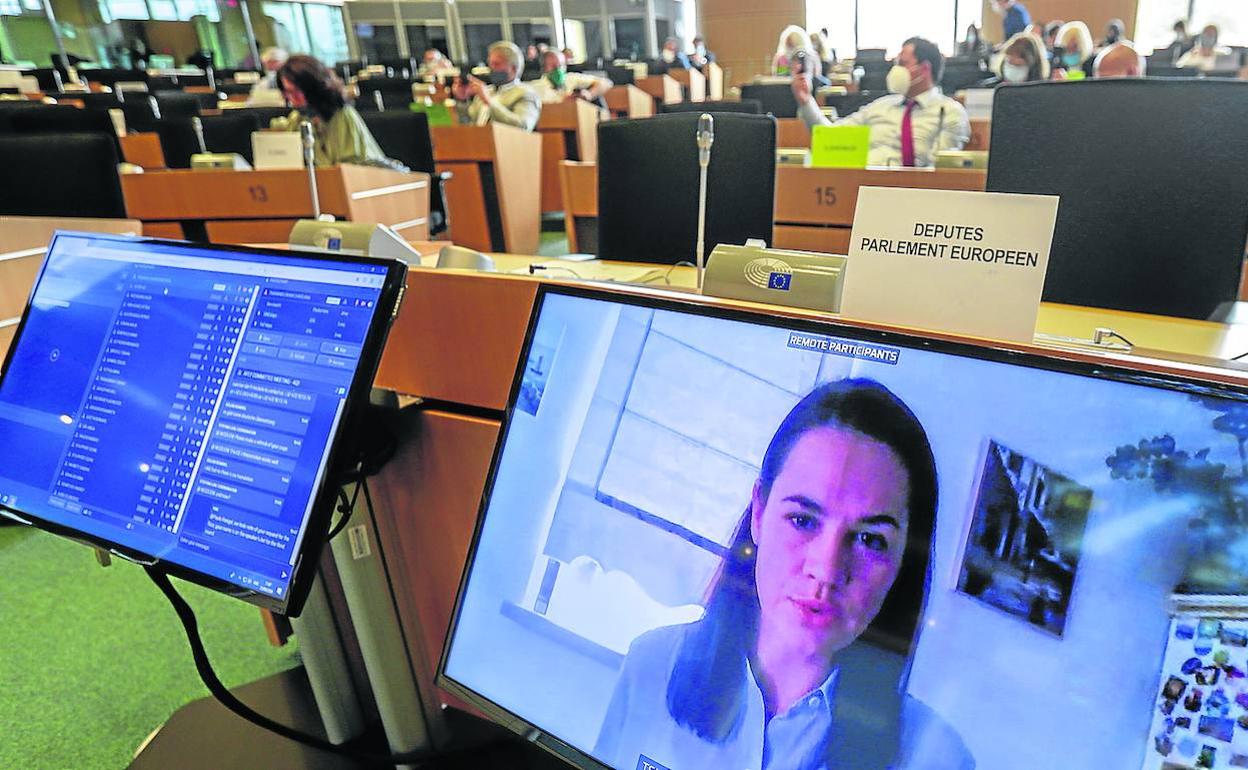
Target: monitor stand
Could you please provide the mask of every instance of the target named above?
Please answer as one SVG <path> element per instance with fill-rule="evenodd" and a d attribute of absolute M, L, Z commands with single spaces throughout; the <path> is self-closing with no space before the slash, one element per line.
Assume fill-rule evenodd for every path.
<path fill-rule="evenodd" d="M 255 726 L 234 715 L 211 696 L 193 701 L 177 710 L 141 750 L 129 766 L 129 770 L 217 770 L 254 767 L 299 768 L 306 770 L 367 770 L 364 763 L 295 743 Z M 453 737 L 451 744 L 421 767 L 425 770 L 566 770 L 570 767 L 554 756 L 496 724 L 455 709 L 447 709 L 446 719 Z M 316 736 L 325 737 L 324 727 L 304 668 L 298 667 L 231 690 L 237 697 L 266 716 Z M 353 749 L 382 755 L 388 751 L 386 737 L 379 724 L 373 724 L 358 738 L 346 745 Z"/>

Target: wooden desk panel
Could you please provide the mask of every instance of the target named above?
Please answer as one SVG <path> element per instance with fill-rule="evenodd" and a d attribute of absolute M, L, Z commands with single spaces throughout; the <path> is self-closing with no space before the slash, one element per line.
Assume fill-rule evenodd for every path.
<path fill-rule="evenodd" d="M 157 170 L 166 168 L 166 163 L 158 135 L 152 132 L 128 134 L 119 138 L 124 161 L 137 165 L 147 170 Z"/>
<path fill-rule="evenodd" d="M 540 239 L 542 144 L 541 136 L 509 126 L 488 124 L 484 126 L 440 126 L 432 128 L 435 157 L 439 170 L 465 170 L 466 164 L 476 164 L 480 197 L 471 198 L 464 194 L 472 185 L 462 186 L 456 199 L 461 207 L 449 203 L 452 239 L 464 245 L 483 244 L 478 250 L 535 253 Z M 485 195 L 486 166 L 493 170 L 494 192 L 498 207 L 497 215 L 503 239 L 500 245 L 493 245 L 488 224 L 491 216 L 490 205 Z M 484 229 L 475 229 L 480 222 L 488 223 Z"/>
<path fill-rule="evenodd" d="M 677 68 L 669 70 L 668 75 L 688 91 L 688 102 L 704 102 L 707 97 L 707 79 L 701 72 L 695 69 L 686 70 Z"/>
<path fill-rule="evenodd" d="M 414 268 L 409 272 L 407 295 L 392 328 L 375 382 L 379 386 L 409 395 L 500 411 L 505 408 L 515 367 L 526 330 L 537 282 L 526 277 Z"/>
<path fill-rule="evenodd" d="M 68 217 L 33 217 L 0 215 L 0 254 L 47 246 L 56 230 L 73 230 L 124 235 L 141 235 L 142 225 L 137 219 L 82 218 Z"/>
<path fill-rule="evenodd" d="M 724 72 L 721 66 L 715 62 L 710 62 L 704 67 L 703 74 L 705 75 L 707 86 L 707 95 L 710 100 L 717 101 L 724 99 Z"/>
<path fill-rule="evenodd" d="M 44 260 L 44 251 L 24 256 L 0 255 L 0 322 L 20 316 L 25 307 Z"/>
<path fill-rule="evenodd" d="M 581 252 L 576 231 L 576 220 L 581 217 L 592 218 L 597 217 L 598 207 L 598 193 L 596 164 L 565 161 L 559 164 L 561 193 L 564 202 L 565 218 L 565 227 L 570 253 Z"/>
<path fill-rule="evenodd" d="M 559 163 L 565 160 L 586 161 L 595 162 L 597 154 L 597 128 L 602 116 L 602 110 L 583 100 L 574 98 L 561 103 L 545 105 L 536 130 L 542 137 L 542 173 L 541 208 L 542 213 L 564 210 L 563 197 L 561 193 Z M 566 151 L 570 145 L 575 145 L 577 158 L 569 158 Z"/>
<path fill-rule="evenodd" d="M 440 162 L 435 165 L 438 172 L 450 172 L 453 177 L 444 183 L 445 205 L 449 213 L 448 228 L 443 237 L 452 242 L 481 251 L 493 251 L 493 245 L 490 238 L 488 218 L 484 203 L 484 190 L 480 167 L 476 162 Z"/>
<path fill-rule="evenodd" d="M 776 195 L 774 221 L 779 224 L 807 224 L 852 226 L 859 187 L 874 186 L 961 190 L 985 190 L 986 170 L 831 169 L 782 166 L 776 169 Z"/>
<path fill-rule="evenodd" d="M 779 118 L 777 122 L 777 148 L 797 148 L 806 149 L 810 147 L 810 130 L 800 118 Z"/>
<path fill-rule="evenodd" d="M 683 101 L 683 94 L 679 83 L 669 75 L 657 75 L 636 79 L 636 86 L 651 97 L 655 104 L 676 104 Z"/>
<path fill-rule="evenodd" d="M 209 242 L 217 244 L 226 244 L 287 243 L 297 219 L 277 219 L 275 220 L 221 220 L 205 221 L 205 227 Z"/>
<path fill-rule="evenodd" d="M 120 177 L 129 215 L 143 220 L 145 234 L 169 235 L 185 221 L 263 220 L 251 234 L 240 224 L 215 226 L 216 232 L 230 232 L 229 237 L 247 242 L 272 242 L 275 229 L 268 222 L 312 217 L 313 207 L 305 170 L 211 171 L 169 170 Z M 362 166 L 345 165 L 317 170 L 317 184 L 322 212 L 350 221 L 383 223 L 413 241 L 427 238 L 429 175 Z"/>
<path fill-rule="evenodd" d="M 636 118 L 649 117 L 655 113 L 655 102 L 650 96 L 635 85 L 626 84 L 613 86 L 606 94 L 606 101 L 613 116 L 617 117 Z"/>
<path fill-rule="evenodd" d="M 848 253 L 851 240 L 851 227 L 827 227 L 777 224 L 773 226 L 773 246 L 777 248 L 793 249 L 843 255 Z"/>
<path fill-rule="evenodd" d="M 4 359 L 11 344 L 16 331 L 16 324 L 11 325 L 0 325 L 0 360 Z M 3 320 L 0 320 L 0 324 L 3 324 Z"/>
<path fill-rule="evenodd" d="M 422 411 L 408 408 L 401 413 L 397 430 L 401 442 L 397 453 L 375 480 L 376 524 L 378 538 L 386 558 L 396 607 L 413 665 L 426 718 L 435 736 L 441 731 L 443 703 L 464 708 L 464 704 L 433 685 L 477 517 L 481 496 L 501 425 L 497 421 L 432 410 Z"/>
<path fill-rule="evenodd" d="M 971 136 L 967 144 L 963 149 L 970 150 L 979 150 L 986 151 L 990 149 L 991 126 L 990 119 L 972 119 L 970 122 Z"/>

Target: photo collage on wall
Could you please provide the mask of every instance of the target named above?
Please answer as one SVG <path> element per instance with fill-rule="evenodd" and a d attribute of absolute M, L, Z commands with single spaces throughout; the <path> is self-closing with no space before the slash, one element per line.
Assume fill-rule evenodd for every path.
<path fill-rule="evenodd" d="M 1151 747 L 1144 764 L 1144 770 L 1175 770 L 1248 768 L 1248 618 L 1233 619 L 1182 615 L 1172 619 L 1150 734 Z"/>

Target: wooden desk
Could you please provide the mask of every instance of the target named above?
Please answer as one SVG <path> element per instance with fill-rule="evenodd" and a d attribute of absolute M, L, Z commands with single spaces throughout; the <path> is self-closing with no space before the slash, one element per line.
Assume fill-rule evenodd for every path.
<path fill-rule="evenodd" d="M 638 118 L 652 116 L 655 112 L 654 100 L 650 96 L 635 85 L 616 85 L 609 89 L 606 95 L 606 102 L 613 117 L 620 118 Z"/>
<path fill-rule="evenodd" d="M 440 705 L 453 700 L 432 686 L 475 524 L 480 501 L 539 279 L 507 274 L 413 269 L 408 276 L 408 295 L 393 328 L 377 380 L 378 385 L 441 402 L 437 409 L 405 411 L 399 423 L 400 445 L 398 453 L 373 482 L 378 537 L 390 568 L 395 604 L 403 627 L 427 717 L 433 724 L 442 718 Z M 1194 354 L 1222 354 L 1230 337 L 1237 337 L 1237 351 L 1248 350 L 1248 331 L 1210 323 L 1046 304 L 1042 309 L 1039 326 L 1043 332 L 1088 338 L 1097 326 L 1111 326 L 1144 347 Z M 638 266 L 607 263 L 569 263 L 569 267 L 586 276 L 634 274 Z M 691 287 L 695 273 L 689 267 L 670 271 L 673 285 Z M 551 264 L 551 259 L 499 258 L 499 269 L 506 270 L 530 260 Z"/>
<path fill-rule="evenodd" d="M 589 243 L 590 237 L 582 235 L 587 221 L 596 219 L 598 212 L 598 193 L 596 163 L 564 161 L 559 164 L 561 193 L 564 204 L 566 233 L 569 253 L 597 253 L 596 231 L 592 238 L 593 244 Z"/>
<path fill-rule="evenodd" d="M 773 243 L 777 247 L 841 254 L 847 254 L 858 190 L 862 186 L 877 186 L 967 190 L 984 190 L 987 172 L 980 170 L 827 169 L 792 166 L 777 166 Z M 585 237 L 585 221 L 598 216 L 596 164 L 566 164 L 562 166 L 567 230 L 570 251 L 588 251 L 581 242 Z"/>
<path fill-rule="evenodd" d="M 437 171 L 452 171 L 453 177 L 444 186 L 447 207 L 451 214 L 447 240 L 482 251 L 509 251 L 531 253 L 536 251 L 540 235 L 542 139 L 539 135 L 504 125 L 488 124 L 484 126 L 436 126 L 431 128 Z"/>
<path fill-rule="evenodd" d="M 863 186 L 903 187 L 960 190 L 985 190 L 986 170 L 968 170 L 838 169 L 779 166 L 776 171 L 776 191 L 773 240 L 776 247 L 840 254 L 847 254 L 859 188 Z"/>
<path fill-rule="evenodd" d="M 703 75 L 705 76 L 707 84 L 707 98 L 713 101 L 718 101 L 724 99 L 724 70 L 715 62 L 709 62 L 703 69 Z"/>
<path fill-rule="evenodd" d="M 120 177 L 129 216 L 142 220 L 145 235 L 206 240 L 216 243 L 253 243 L 286 242 L 295 220 L 313 216 L 312 205 L 305 169 L 250 171 L 210 171 L 168 170 Z M 425 240 L 428 236 L 429 175 L 362 166 L 345 165 L 317 169 L 317 183 L 322 212 L 350 221 L 387 224 L 409 240 Z"/>
<path fill-rule="evenodd" d="M 542 213 L 564 210 L 563 199 L 560 189 L 559 164 L 563 160 L 596 162 L 597 152 L 597 126 L 604 116 L 601 109 L 579 98 L 571 98 L 561 103 L 545 104 L 536 129 L 542 139 L 541 208 Z"/>
<path fill-rule="evenodd" d="M 969 150 L 979 150 L 986 151 L 990 149 L 991 126 L 991 120 L 978 118 L 970 120 L 970 124 L 971 134 L 968 142 L 964 149 Z"/>
<path fill-rule="evenodd" d="M 707 81 L 705 76 L 699 71 L 695 69 L 689 69 L 671 68 L 667 74 L 682 86 L 682 89 L 686 90 L 688 95 L 688 102 L 704 102 L 707 97 Z"/>
<path fill-rule="evenodd" d="M 683 101 L 683 94 L 679 83 L 672 76 L 664 74 L 644 77 L 636 80 L 637 87 L 650 96 L 655 104 L 655 112 L 659 112 L 658 105 L 665 104 L 675 104 Z"/>
<path fill-rule="evenodd" d="M 808 149 L 810 145 L 810 130 L 801 118 L 778 118 L 777 123 L 777 148 L 795 148 Z"/>
<path fill-rule="evenodd" d="M 124 161 L 137 165 L 146 170 L 161 170 L 166 168 L 166 163 L 158 134 L 154 132 L 141 132 L 128 134 L 119 138 Z"/>

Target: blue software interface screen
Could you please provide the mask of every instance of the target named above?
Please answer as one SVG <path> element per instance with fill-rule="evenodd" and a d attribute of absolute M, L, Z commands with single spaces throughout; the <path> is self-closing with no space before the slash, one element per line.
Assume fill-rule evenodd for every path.
<path fill-rule="evenodd" d="M 1243 390 L 1183 392 L 853 338 L 853 331 L 803 331 L 549 292 L 541 304 L 447 653 L 446 676 L 617 770 L 919 770 L 1168 770 L 1248 768 L 1248 487 Z"/>
<path fill-rule="evenodd" d="M 0 384 L 0 504 L 155 556 L 281 601 L 285 598 L 313 500 L 385 279 L 386 267 L 270 255 L 246 254 L 78 235 L 58 235 L 50 251 L 19 340 Z"/>

